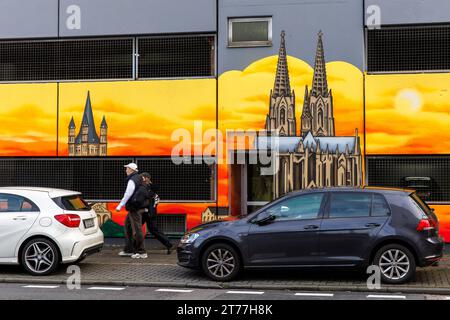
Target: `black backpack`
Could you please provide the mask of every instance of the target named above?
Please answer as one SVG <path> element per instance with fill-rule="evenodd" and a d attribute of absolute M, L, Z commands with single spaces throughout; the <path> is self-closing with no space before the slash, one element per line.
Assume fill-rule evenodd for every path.
<path fill-rule="evenodd" d="M 126 205 L 126 209 L 129 210 L 136 210 L 145 208 L 149 206 L 149 194 L 147 188 L 143 183 L 139 183 L 135 188 L 135 190 L 133 194 L 127 202 Z"/>

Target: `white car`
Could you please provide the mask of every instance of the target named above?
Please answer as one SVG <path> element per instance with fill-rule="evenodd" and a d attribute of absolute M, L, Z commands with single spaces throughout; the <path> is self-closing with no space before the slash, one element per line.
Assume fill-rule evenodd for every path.
<path fill-rule="evenodd" d="M 52 272 L 61 264 L 75 263 L 81 261 L 89 254 L 100 251 L 104 242 L 104 236 L 99 227 L 96 214 L 82 198 L 79 192 L 59 189 L 24 187 L 0 187 L 0 264 L 21 264 L 31 275 L 46 275 Z"/>

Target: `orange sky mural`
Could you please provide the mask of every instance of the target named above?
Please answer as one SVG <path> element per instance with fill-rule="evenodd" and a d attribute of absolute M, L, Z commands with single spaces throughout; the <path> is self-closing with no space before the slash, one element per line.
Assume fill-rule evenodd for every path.
<path fill-rule="evenodd" d="M 254 62 L 242 71 L 235 70 L 226 72 L 219 77 L 219 106 L 218 110 L 219 122 L 219 129 L 223 131 L 230 129 L 240 130 L 251 129 L 257 130 L 264 129 L 266 117 L 269 110 L 270 92 L 274 85 L 278 55 L 274 55 Z M 336 136 L 353 136 L 356 128 L 359 130 L 361 139 L 361 150 L 363 146 L 363 74 L 358 68 L 348 63 L 340 61 L 326 63 L 328 85 L 333 93 L 333 98 Z M 300 131 L 300 121 L 306 84 L 310 90 L 313 78 L 313 69 L 309 64 L 302 60 L 291 56 L 287 56 L 288 67 L 291 87 L 295 92 L 296 106 L 297 131 Z M 226 165 L 220 165 L 218 171 L 218 195 L 219 205 L 227 205 L 228 193 L 228 171 Z"/>
<path fill-rule="evenodd" d="M 450 118 L 450 76 L 446 74 L 402 74 L 397 75 L 367 75 L 366 80 L 366 146 L 368 154 L 415 154 L 450 153 L 450 132 L 449 128 Z"/>
<path fill-rule="evenodd" d="M 57 88 L 56 84 L 6 84 L 0 86 L 0 95 L 2 103 L 0 110 L 0 156 L 56 156 L 57 112 Z"/>
<path fill-rule="evenodd" d="M 68 127 L 72 115 L 78 132 L 82 118 L 88 90 L 90 93 L 91 101 L 97 134 L 104 115 L 108 125 L 108 155 L 170 155 L 172 148 L 177 142 L 171 142 L 171 136 L 173 131 L 180 128 L 184 128 L 193 134 L 194 120 L 202 120 L 202 130 L 216 128 L 216 114 L 215 79 L 191 80 L 143 81 L 79 83 L 60 84 L 59 155 L 68 155 L 67 145 Z"/>
<path fill-rule="evenodd" d="M 274 55 L 254 62 L 242 71 L 227 71 L 219 77 L 219 129 L 264 129 L 264 125 L 269 108 L 269 96 L 274 84 L 278 55 Z M 363 125 L 363 76 L 361 71 L 351 64 L 340 61 L 326 63 L 328 84 L 333 93 L 334 112 L 336 127 L 336 135 L 353 135 L 356 127 L 362 132 Z M 306 84 L 311 89 L 313 74 L 313 68 L 302 60 L 288 55 L 287 59 L 289 71 L 291 87 L 296 93 L 296 115 L 298 123 L 302 110 L 305 88 Z"/>

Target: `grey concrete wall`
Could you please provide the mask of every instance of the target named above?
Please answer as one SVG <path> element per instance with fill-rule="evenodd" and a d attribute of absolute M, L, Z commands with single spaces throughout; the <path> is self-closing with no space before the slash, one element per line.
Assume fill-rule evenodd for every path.
<path fill-rule="evenodd" d="M 29 38 L 52 37 L 56 37 L 58 34 L 58 0 L 0 0 L 0 39 L 17 38 Z"/>
<path fill-rule="evenodd" d="M 208 32 L 215 31 L 216 25 L 216 0 L 210 0 L 97 0 L 60 0 L 60 36 L 122 35 L 129 34 L 162 33 L 199 32 Z M 75 5 L 79 7 L 81 14 L 80 29 L 71 29 L 67 27 L 67 21 L 72 14 L 66 12 L 70 5 Z"/>
<path fill-rule="evenodd" d="M 324 37 L 325 57 L 327 61 L 343 60 L 353 64 L 362 70 L 364 58 L 363 13 L 364 8 L 362 0 L 248 0 L 244 1 L 238 0 L 220 0 L 219 7 L 219 72 L 222 73 L 228 70 L 235 69 L 241 70 L 254 61 L 278 53 L 279 43 L 279 37 L 281 30 L 285 30 L 287 51 L 288 54 L 306 61 L 312 66 L 314 60 L 318 31 L 322 30 Z M 273 47 L 246 48 L 227 48 L 228 22 L 228 17 L 245 17 L 248 16 L 273 16 Z"/>
<path fill-rule="evenodd" d="M 381 24 L 410 24 L 429 23 L 450 22 L 450 0 L 365 0 L 366 14 L 366 25 L 367 23 L 367 8 L 372 5 L 376 5 L 379 6 L 381 14 Z"/>

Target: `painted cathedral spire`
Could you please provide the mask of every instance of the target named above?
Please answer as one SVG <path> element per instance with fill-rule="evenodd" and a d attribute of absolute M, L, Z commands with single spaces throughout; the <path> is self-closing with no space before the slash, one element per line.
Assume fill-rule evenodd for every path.
<path fill-rule="evenodd" d="M 287 61 L 287 57 L 285 43 L 285 33 L 283 30 L 280 36 L 281 38 L 277 66 L 273 90 L 271 90 L 270 99 L 269 113 L 267 114 L 265 127 L 267 131 L 274 132 L 281 136 L 296 136 L 295 103 L 295 95 L 294 91 L 291 91 L 290 84 Z"/>
<path fill-rule="evenodd" d="M 323 34 L 320 30 L 318 36 L 317 47 L 315 59 L 312 87 L 308 95 L 308 89 L 306 86 L 303 109 L 301 119 L 301 134 L 304 138 L 310 131 L 315 137 L 326 136 L 335 136 L 333 109 L 333 102 L 331 90 L 328 89 L 326 70 L 326 64 L 324 55 Z"/>
<path fill-rule="evenodd" d="M 75 131 L 76 127 L 73 116 L 71 119 L 68 127 L 69 131 L 68 148 L 69 156 L 107 156 L 107 129 L 108 128 L 105 117 L 103 117 L 100 128 L 100 138 L 96 129 L 95 124 L 90 96 L 90 92 L 88 90 L 80 128 L 77 136 Z"/>
<path fill-rule="evenodd" d="M 272 94 L 274 97 L 281 96 L 289 96 L 291 95 L 289 75 L 288 71 L 287 58 L 285 44 L 285 34 L 284 29 L 281 33 L 281 39 L 278 57 L 278 60 L 274 86 Z"/>
<path fill-rule="evenodd" d="M 320 95 L 326 97 L 328 94 L 328 88 L 326 70 L 322 37 L 323 35 L 322 31 L 319 31 L 318 35 L 318 39 L 316 52 L 314 69 L 313 82 L 312 87 L 311 94 L 317 97 Z"/>
<path fill-rule="evenodd" d="M 88 90 L 82 121 L 81 126 L 82 130 L 81 131 L 77 137 L 78 142 L 100 143 L 99 142 L 99 138 L 96 130 L 95 125 L 92 108 L 90 96 L 90 92 Z M 84 131 L 83 133 L 83 128 L 87 128 L 87 135 Z M 83 137 L 83 136 L 87 136 L 87 142 Z"/>

